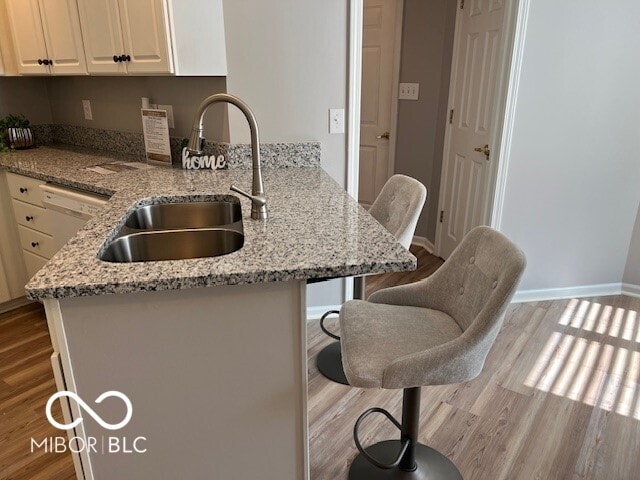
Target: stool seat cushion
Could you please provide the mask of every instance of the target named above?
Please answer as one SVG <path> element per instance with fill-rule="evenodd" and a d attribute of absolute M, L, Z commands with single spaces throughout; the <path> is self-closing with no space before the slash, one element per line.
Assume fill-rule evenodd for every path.
<path fill-rule="evenodd" d="M 447 343 L 461 336 L 463 332 L 457 322 L 450 316 L 438 310 L 409 306 L 389 305 L 358 300 L 345 302 L 340 313 L 341 345 L 344 371 L 351 386 L 367 388 L 384 388 L 384 371 L 398 359 Z"/>

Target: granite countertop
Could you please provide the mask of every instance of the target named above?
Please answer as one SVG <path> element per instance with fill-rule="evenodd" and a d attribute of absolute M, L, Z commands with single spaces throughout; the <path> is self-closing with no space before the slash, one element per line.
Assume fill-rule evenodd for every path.
<path fill-rule="evenodd" d="M 251 220 L 251 202 L 241 197 L 245 239 L 243 248 L 225 256 L 185 260 L 133 263 L 111 263 L 100 260 L 97 255 L 107 239 L 112 238 L 127 213 L 139 204 L 159 203 L 176 197 L 193 202 L 228 193 L 231 183 L 250 191 L 252 170 L 232 169 L 221 171 L 190 171 L 164 167 L 105 175 L 85 170 L 86 167 L 116 160 L 136 161 L 133 157 L 109 154 L 71 147 L 41 147 L 34 149 L 0 155 L 0 166 L 12 172 L 112 197 L 106 206 L 30 280 L 26 287 L 28 297 L 32 299 L 58 298 L 280 281 L 349 276 L 416 269 L 416 259 L 384 228 L 319 167 L 262 168 L 270 216 L 266 222 Z"/>

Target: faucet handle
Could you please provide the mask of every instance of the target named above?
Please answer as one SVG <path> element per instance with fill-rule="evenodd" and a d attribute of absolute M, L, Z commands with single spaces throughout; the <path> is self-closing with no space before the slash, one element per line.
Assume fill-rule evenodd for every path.
<path fill-rule="evenodd" d="M 266 198 L 264 194 L 252 195 L 233 185 L 231 185 L 229 189 L 251 200 L 252 204 L 252 210 L 251 215 L 254 220 L 266 220 L 268 216 L 267 208 L 266 206 L 267 202 Z"/>
<path fill-rule="evenodd" d="M 258 206 L 266 206 L 266 199 L 264 195 L 260 195 L 256 196 L 252 195 L 233 185 L 231 185 L 229 189 L 249 199 Z"/>

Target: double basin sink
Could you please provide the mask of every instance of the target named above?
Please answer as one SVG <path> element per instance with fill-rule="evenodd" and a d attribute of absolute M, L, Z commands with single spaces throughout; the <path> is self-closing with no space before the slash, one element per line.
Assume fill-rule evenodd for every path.
<path fill-rule="evenodd" d="M 109 262 L 136 262 L 190 259 L 225 255 L 239 250 L 244 245 L 244 237 L 240 201 L 234 197 L 228 196 L 223 200 L 217 200 L 197 202 L 169 203 L 154 204 L 138 207 L 128 214 L 123 225 L 99 256 L 101 260 Z"/>

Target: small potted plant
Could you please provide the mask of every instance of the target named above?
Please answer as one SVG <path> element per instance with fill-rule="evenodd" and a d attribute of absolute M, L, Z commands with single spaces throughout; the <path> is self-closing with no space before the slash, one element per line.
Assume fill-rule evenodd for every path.
<path fill-rule="evenodd" d="M 31 148 L 34 144 L 34 136 L 30 126 L 29 120 L 22 115 L 9 115 L 0 120 L 0 151 L 6 151 L 10 148 L 15 149 Z"/>

